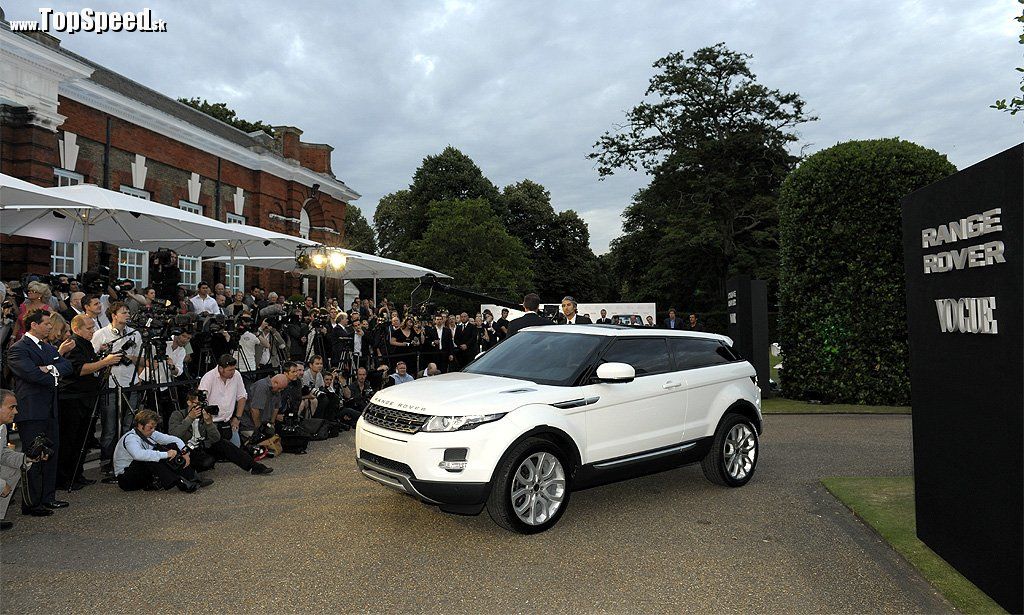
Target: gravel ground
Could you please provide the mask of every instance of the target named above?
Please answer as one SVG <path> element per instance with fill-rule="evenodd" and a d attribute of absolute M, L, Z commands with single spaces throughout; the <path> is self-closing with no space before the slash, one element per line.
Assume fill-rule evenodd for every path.
<path fill-rule="evenodd" d="M 559 525 L 544 534 L 526 537 L 502 531 L 487 518 L 446 515 L 362 478 L 355 469 L 352 432 L 310 446 L 310 454 L 270 460 L 275 474 L 256 478 L 222 463 L 210 475 L 217 483 L 197 493 L 121 493 L 116 487 L 98 484 L 67 496 L 72 506 L 44 519 L 22 517 L 15 504 L 7 515 L 16 527 L 0 535 L 0 611 L 5 613 L 238 612 L 530 613 L 535 612 L 948 612 L 953 610 L 910 566 L 825 491 L 818 479 L 834 475 L 909 475 L 912 471 L 910 416 L 831 415 L 827 416 L 768 416 L 757 475 L 745 488 L 731 490 L 711 486 L 695 466 L 575 493 Z"/>

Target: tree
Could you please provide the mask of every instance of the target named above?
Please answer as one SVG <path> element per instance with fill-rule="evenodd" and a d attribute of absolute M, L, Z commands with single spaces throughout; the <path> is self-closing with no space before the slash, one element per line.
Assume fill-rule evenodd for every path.
<path fill-rule="evenodd" d="M 944 155 L 909 142 L 892 139 L 844 142 L 808 157 L 784 182 L 779 201 L 781 246 L 779 340 L 784 354 L 783 390 L 789 398 L 883 405 L 908 405 L 910 397 L 901 200 L 908 194 L 957 171 Z"/>
<path fill-rule="evenodd" d="M 347 205 L 345 214 L 343 247 L 368 254 L 377 254 L 377 243 L 373 230 L 359 209 L 353 205 Z"/>
<path fill-rule="evenodd" d="M 429 222 L 428 213 L 432 202 L 468 199 L 484 199 L 490 208 L 501 220 L 504 216 L 504 207 L 497 189 L 470 158 L 454 147 L 448 146 L 440 154 L 426 157 L 414 174 L 413 181 L 407 190 L 398 191 L 382 198 L 374 217 L 377 233 L 382 255 L 393 258 L 408 259 L 408 248 L 412 242 L 420 239 Z"/>
<path fill-rule="evenodd" d="M 506 227 L 511 235 L 518 238 L 529 252 L 535 275 L 534 290 L 546 301 L 556 301 L 568 294 L 580 301 L 604 299 L 599 290 L 600 284 L 598 262 L 589 245 L 589 228 L 574 210 L 569 210 L 556 214 L 551 204 L 549 191 L 540 184 L 527 179 L 505 187 L 502 192 L 506 214 Z"/>
<path fill-rule="evenodd" d="M 998 100 L 990 107 L 1000 110 L 1009 112 L 1012 116 L 1020 112 L 1024 111 L 1024 77 L 1021 77 L 1020 86 L 1021 95 L 1011 98 L 1009 102 L 1005 99 Z M 1014 18 L 1019 23 L 1024 24 L 1024 10 L 1022 10 L 1022 14 Z M 1019 37 L 1019 44 L 1024 45 L 1024 32 Z M 1024 67 L 1017 67 L 1015 70 L 1024 74 Z M 1024 0 L 1017 0 L 1020 4 L 1024 5 Z"/>
<path fill-rule="evenodd" d="M 815 118 L 804 113 L 804 101 L 795 93 L 785 93 L 760 85 L 748 65 L 750 55 L 734 52 L 721 43 L 695 51 L 689 58 L 679 51 L 658 60 L 643 102 L 627 112 L 627 121 L 613 132 L 606 132 L 595 144 L 589 158 L 596 160 L 601 178 L 622 169 L 643 170 L 653 178 L 650 185 L 639 192 L 624 213 L 624 235 L 612 242 L 616 270 L 624 299 L 649 301 L 704 310 L 724 307 L 725 280 L 732 274 L 747 273 L 774 280 L 777 243 L 775 196 L 783 179 L 799 159 L 787 150 L 797 138 L 793 128 Z"/>
<path fill-rule="evenodd" d="M 273 136 L 273 127 L 259 120 L 252 122 L 237 117 L 236 112 L 228 107 L 226 103 L 210 103 L 206 99 L 194 98 L 177 98 L 178 102 L 188 105 L 212 117 L 248 133 L 256 131 L 262 131 Z"/>
<path fill-rule="evenodd" d="M 519 240 L 509 234 L 486 199 L 471 199 L 433 201 L 428 211 L 429 222 L 421 238 L 410 243 L 409 250 L 410 260 L 422 266 L 441 271 L 452 276 L 454 285 L 512 299 L 520 297 L 532 287 L 532 271 L 526 249 Z M 475 313 L 479 307 L 476 302 L 456 297 L 444 299 L 444 305 L 450 309 Z"/>

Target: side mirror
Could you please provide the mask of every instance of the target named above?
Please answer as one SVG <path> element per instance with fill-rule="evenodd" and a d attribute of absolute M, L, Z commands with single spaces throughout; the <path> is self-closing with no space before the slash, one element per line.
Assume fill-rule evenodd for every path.
<path fill-rule="evenodd" d="M 630 364 L 610 362 L 599 366 L 596 371 L 596 381 L 603 383 L 627 383 L 635 380 L 635 370 Z"/>

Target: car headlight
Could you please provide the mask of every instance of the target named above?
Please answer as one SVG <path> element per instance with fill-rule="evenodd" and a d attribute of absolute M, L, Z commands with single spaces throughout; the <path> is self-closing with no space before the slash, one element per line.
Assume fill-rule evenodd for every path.
<path fill-rule="evenodd" d="M 428 432 L 448 432 L 472 429 L 482 424 L 498 420 L 508 413 L 497 413 L 495 414 L 459 416 L 433 416 L 422 426 L 421 431 Z"/>

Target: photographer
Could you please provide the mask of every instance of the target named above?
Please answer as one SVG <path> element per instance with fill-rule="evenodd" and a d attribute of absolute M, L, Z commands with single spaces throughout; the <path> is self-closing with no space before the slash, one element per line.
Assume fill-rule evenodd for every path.
<path fill-rule="evenodd" d="M 323 375 L 323 385 L 317 399 L 317 410 L 315 418 L 325 419 L 331 421 L 341 423 L 344 429 L 349 429 L 352 423 L 350 422 L 343 422 L 342 396 L 337 375 L 333 371 Z"/>
<path fill-rule="evenodd" d="M 244 470 L 255 475 L 270 474 L 272 469 L 253 460 L 252 456 L 246 451 L 222 439 L 220 431 L 215 425 L 209 410 L 200 400 L 199 392 L 193 391 L 187 395 L 187 408 L 173 411 L 168 424 L 168 434 L 187 442 L 192 452 L 192 465 L 198 473 L 213 468 L 216 460 L 227 460 Z"/>
<path fill-rule="evenodd" d="M 259 365 L 257 359 L 263 350 L 270 347 L 269 331 L 264 327 L 259 328 L 256 334 L 251 331 L 253 321 L 247 314 L 242 314 L 236 322 L 237 348 L 234 352 L 234 356 L 240 367 L 240 371 L 244 374 L 256 371 Z"/>
<path fill-rule="evenodd" d="M 82 306 L 85 314 L 92 318 L 96 325 L 97 332 L 111 323 L 104 313 L 102 301 L 99 294 L 86 294 L 82 300 Z"/>
<path fill-rule="evenodd" d="M 122 302 L 113 302 L 108 312 L 111 324 L 96 330 L 93 336 L 92 345 L 95 351 L 102 355 L 109 353 L 119 353 L 125 355 L 120 362 L 111 368 L 106 391 L 100 402 L 100 417 L 102 426 L 101 443 L 101 469 L 106 473 L 112 472 L 112 462 L 114 447 L 120 435 L 132 428 L 132 418 L 138 402 L 138 391 L 125 392 L 123 389 L 132 385 L 136 374 L 136 364 L 141 350 L 142 340 L 138 332 L 127 326 L 130 315 L 128 308 Z"/>
<path fill-rule="evenodd" d="M 134 428 L 119 439 L 115 449 L 113 462 L 115 475 L 119 486 L 123 491 L 148 490 L 160 488 L 166 490 L 176 486 L 182 491 L 191 493 L 214 482 L 209 479 L 199 479 L 194 470 L 190 465 L 191 459 L 183 441 L 178 438 L 155 430 L 159 417 L 155 411 L 141 409 L 134 417 Z M 180 454 L 183 460 L 172 463 Z"/>
<path fill-rule="evenodd" d="M 344 406 L 350 410 L 348 419 L 353 424 L 369 402 L 375 393 L 375 391 L 367 379 L 368 372 L 365 368 L 361 367 L 357 370 L 355 380 L 342 389 L 342 393 L 344 400 Z"/>
<path fill-rule="evenodd" d="M 293 361 L 305 361 L 307 346 L 306 348 L 307 337 L 309 333 L 309 326 L 305 323 L 301 307 L 295 307 L 292 311 L 292 315 L 282 326 L 281 331 L 288 345 L 288 357 Z"/>
<path fill-rule="evenodd" d="M 32 463 L 48 461 L 45 454 L 37 458 L 28 458 L 25 453 L 19 453 L 8 447 L 7 425 L 13 421 L 18 412 L 18 406 L 15 394 L 11 390 L 0 389 L 0 530 L 8 530 L 14 525 L 10 522 L 3 520 L 15 489 L 21 477 L 22 470 L 29 467 Z M 53 514 L 51 510 L 43 509 L 45 515 Z"/>
<path fill-rule="evenodd" d="M 84 459 L 83 450 L 88 434 L 93 409 L 103 388 L 102 371 L 119 363 L 123 355 L 119 353 L 112 353 L 100 359 L 92 346 L 96 323 L 89 317 L 81 313 L 71 320 L 72 339 L 75 343 L 74 348 L 66 357 L 71 363 L 71 372 L 62 379 L 60 391 L 59 441 L 57 473 L 57 488 L 65 490 L 76 490 L 96 481 L 85 479 L 83 465 Z"/>
<path fill-rule="evenodd" d="M 41 436 L 50 441 L 52 446 L 59 446 L 57 394 L 59 378 L 69 374 L 72 368 L 71 363 L 60 355 L 53 346 L 43 341 L 50 335 L 49 313 L 44 310 L 38 310 L 27 315 L 24 320 L 26 332 L 22 339 L 11 345 L 8 354 L 9 366 L 15 377 L 14 391 L 19 401 L 22 418 L 18 421 L 19 435 L 23 442 L 34 442 Z M 38 516 L 48 516 L 53 509 L 68 507 L 68 503 L 55 499 L 57 458 L 47 463 L 35 465 L 29 470 L 27 487 L 29 495 L 23 502 L 23 513 Z"/>
<path fill-rule="evenodd" d="M 221 436 L 236 446 L 240 446 L 239 425 L 246 403 L 247 393 L 241 376 L 237 370 L 237 362 L 232 355 L 225 354 L 220 356 L 217 366 L 202 376 L 198 389 L 207 392 L 209 406 L 217 411 L 213 419 L 221 431 Z"/>
<path fill-rule="evenodd" d="M 259 380 L 253 384 L 247 402 L 247 411 L 243 416 L 240 429 L 245 433 L 255 431 L 256 426 L 267 424 L 276 425 L 279 418 L 282 403 L 280 394 L 289 386 L 289 379 L 283 374 L 276 374 Z"/>
<path fill-rule="evenodd" d="M 197 294 L 190 299 L 193 309 L 196 314 L 201 314 L 205 313 L 214 315 L 222 313 L 215 298 L 210 295 L 210 287 L 208 283 L 204 281 L 200 281 L 197 287 Z"/>

